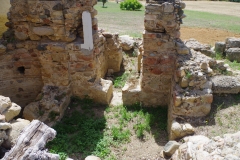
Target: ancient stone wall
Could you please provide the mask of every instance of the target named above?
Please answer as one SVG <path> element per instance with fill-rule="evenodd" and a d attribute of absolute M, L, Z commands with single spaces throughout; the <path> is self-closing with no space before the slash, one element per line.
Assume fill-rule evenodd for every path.
<path fill-rule="evenodd" d="M 156 0 L 147 1 L 145 8 L 145 14 L 144 23 L 145 29 L 143 33 L 143 47 L 140 55 L 141 57 L 141 77 L 140 82 L 131 82 L 126 85 L 123 89 L 123 100 L 125 104 L 132 104 L 138 101 L 142 103 L 147 106 L 165 106 L 169 104 L 170 98 L 170 93 L 172 84 L 172 80 L 175 69 L 175 63 L 176 57 L 178 53 L 183 54 L 188 54 L 189 51 L 180 39 L 180 25 L 182 22 L 182 18 L 184 17 L 182 9 L 186 6 L 184 3 L 177 1 L 172 2 L 167 2 Z M 128 98 L 133 97 L 135 98 Z"/>
<path fill-rule="evenodd" d="M 25 107 L 24 116 L 31 120 L 37 118 L 47 122 L 48 114 L 53 113 L 60 119 L 70 100 L 70 96 L 77 96 L 83 98 L 87 96 L 100 103 L 108 104 L 112 96 L 112 82 L 107 80 L 102 79 L 105 75 L 108 69 L 112 69 L 115 71 L 119 71 L 122 60 L 122 56 L 121 49 L 116 42 L 119 36 L 114 36 L 110 34 L 103 34 L 98 31 L 97 20 L 95 17 L 98 12 L 92 7 L 98 2 L 95 0 L 16 0 L 12 0 L 10 11 L 8 15 L 9 22 L 5 23 L 10 29 L 3 35 L 4 39 L 1 41 L 0 52 L 1 78 L 0 95 L 8 96 L 15 102 L 23 106 L 29 103 L 31 103 Z M 115 49 L 109 52 L 109 48 Z"/>

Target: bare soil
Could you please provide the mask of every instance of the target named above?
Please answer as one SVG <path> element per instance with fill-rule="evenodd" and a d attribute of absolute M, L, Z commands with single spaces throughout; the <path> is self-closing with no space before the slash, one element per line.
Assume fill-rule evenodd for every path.
<path fill-rule="evenodd" d="M 216 29 L 204 28 L 198 28 L 186 27 L 182 27 L 181 30 L 181 38 L 182 40 L 186 40 L 192 38 L 196 39 L 197 40 L 202 43 L 207 44 L 215 45 L 214 44 L 215 42 L 220 41 L 226 41 L 224 40 L 228 37 L 240 37 L 240 34 L 233 33 L 228 31 Z"/>
<path fill-rule="evenodd" d="M 186 4 L 186 9 L 189 10 L 202 11 L 207 12 L 220 14 L 224 14 L 229 15 L 236 16 L 240 17 L 240 3 L 229 2 L 219 1 L 184 1 Z"/>

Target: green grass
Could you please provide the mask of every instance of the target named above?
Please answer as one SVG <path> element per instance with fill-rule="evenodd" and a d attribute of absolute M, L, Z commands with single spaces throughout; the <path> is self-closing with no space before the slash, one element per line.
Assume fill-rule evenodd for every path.
<path fill-rule="evenodd" d="M 102 8 L 102 3 L 99 2 L 94 8 L 99 11 L 98 12 L 97 19 L 98 19 L 99 27 L 100 28 L 110 32 L 117 32 L 121 35 L 127 34 L 128 35 L 135 37 L 141 37 L 144 27 L 143 21 L 144 15 L 145 10 L 144 7 L 139 11 L 131 11 L 121 10 L 119 6 L 120 4 L 121 3 L 110 2 L 106 3 L 107 8 Z"/>
<path fill-rule="evenodd" d="M 206 28 L 213 28 L 226 30 L 237 33 L 240 33 L 240 17 L 225 15 L 211 13 L 205 12 L 196 11 L 184 10 L 184 13 L 188 16 L 184 19 L 183 20 L 183 26 L 197 27 Z"/>
<path fill-rule="evenodd" d="M 134 37 L 142 37 L 142 33 L 144 29 L 144 13 L 145 11 L 144 6 L 141 11 L 124 11 L 120 9 L 119 4 L 111 2 L 106 3 L 107 8 L 102 8 L 102 3 L 98 3 L 95 7 L 98 11 L 97 19 L 98 19 L 99 28 L 103 29 L 110 32 L 117 32 L 121 35 L 127 34 Z M 185 10 L 184 11 L 187 17 L 183 19 L 183 26 L 189 27 L 212 28 L 227 30 L 236 33 L 240 33 L 240 17 L 224 15 L 205 12 Z"/>
<path fill-rule="evenodd" d="M 129 76 L 129 73 L 126 73 L 122 74 L 122 75 L 115 78 L 114 81 L 114 87 L 117 88 L 123 88 Z"/>
<path fill-rule="evenodd" d="M 75 156 L 82 159 L 89 155 L 95 155 L 105 160 L 115 160 L 119 158 L 115 152 L 122 148 L 121 153 L 126 151 L 126 147 L 122 146 L 131 142 L 131 136 L 136 136 L 141 140 L 145 138 L 147 134 L 152 133 L 153 138 L 159 137 L 159 133 L 162 131 L 166 132 L 167 124 L 167 108 L 145 108 L 138 104 L 127 107 L 122 105 L 111 107 L 102 106 L 102 111 L 99 107 L 99 105 L 94 103 L 89 98 L 81 99 L 73 97 L 69 106 L 70 110 L 67 110 L 62 120 L 56 124 L 53 128 L 57 131 L 57 135 L 55 139 L 47 144 L 47 148 L 53 153 L 57 153 L 61 156 L 61 160 L 65 160 L 69 156 Z M 94 110 L 100 110 L 97 115 Z M 116 114 L 119 116 L 112 116 Z"/>

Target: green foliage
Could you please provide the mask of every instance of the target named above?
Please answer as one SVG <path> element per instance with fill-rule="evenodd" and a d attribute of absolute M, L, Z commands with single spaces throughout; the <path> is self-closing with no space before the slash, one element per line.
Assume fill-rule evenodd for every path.
<path fill-rule="evenodd" d="M 66 93 L 65 92 L 61 94 L 54 97 L 56 99 L 54 100 L 61 101 L 66 95 Z"/>
<path fill-rule="evenodd" d="M 141 10 L 139 9 L 143 6 L 142 5 L 138 0 L 124 0 L 124 2 L 121 2 L 120 5 L 120 9 L 125 10 L 133 11 L 137 10 Z"/>
<path fill-rule="evenodd" d="M 61 122 L 57 123 L 53 128 L 57 131 L 57 135 L 55 139 L 47 144 L 49 149 L 50 147 L 50 151 L 54 153 L 63 153 L 68 154 L 79 153 L 83 153 L 84 156 L 90 155 L 94 152 L 99 154 L 102 155 L 106 155 L 103 153 L 98 153 L 95 149 L 96 145 L 101 145 L 102 133 L 102 131 L 105 127 L 105 119 L 103 118 L 96 118 L 89 115 L 85 113 L 80 113 L 79 111 L 75 111 L 69 115 L 65 115 Z"/>
<path fill-rule="evenodd" d="M 120 142 L 128 142 L 130 139 L 130 135 L 131 135 L 129 130 L 127 130 L 129 129 L 125 130 L 121 127 L 117 127 L 113 126 L 111 130 L 112 136 L 113 136 L 113 140 Z"/>
<path fill-rule="evenodd" d="M 240 0 L 228 0 L 231 2 L 239 2 L 240 4 Z"/>
<path fill-rule="evenodd" d="M 58 115 L 59 117 L 59 112 L 51 111 L 48 116 L 48 119 L 49 117 L 50 121 L 54 121 L 55 120 Z M 40 112 L 39 114 L 41 114 Z M 42 114 L 44 114 L 43 112 Z"/>
<path fill-rule="evenodd" d="M 119 88 L 125 87 L 124 86 L 125 84 L 129 75 L 129 73 L 124 73 L 124 74 L 118 77 L 114 80 L 114 87 Z"/>
<path fill-rule="evenodd" d="M 77 97 L 71 97 L 71 102 L 69 106 L 70 110 L 68 110 L 61 121 L 56 124 L 53 128 L 57 131 L 57 135 L 55 139 L 47 144 L 47 148 L 51 151 L 50 152 L 59 154 L 62 160 L 66 159 L 68 155 L 81 155 L 81 159 L 83 159 L 89 155 L 96 155 L 102 159 L 109 160 L 118 160 L 112 151 L 111 153 L 111 148 L 114 147 L 119 148 L 122 144 L 126 144 L 130 141 L 130 137 L 135 134 L 139 138 L 144 138 L 146 133 L 151 131 L 154 133 L 159 133 L 159 131 L 166 131 L 167 119 L 167 108 L 144 108 L 138 103 L 132 106 L 127 107 L 122 105 L 112 107 L 107 106 L 104 112 L 104 116 L 95 115 L 94 113 L 93 106 L 97 106 L 99 110 L 99 105 L 92 102 L 92 100 L 87 97 L 85 99 L 81 99 Z M 109 119 L 114 119 L 115 123 L 108 123 Z"/>

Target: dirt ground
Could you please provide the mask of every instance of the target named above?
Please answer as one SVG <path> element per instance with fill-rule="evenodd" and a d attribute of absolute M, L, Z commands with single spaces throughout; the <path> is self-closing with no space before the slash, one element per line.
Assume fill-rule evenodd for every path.
<path fill-rule="evenodd" d="M 202 11 L 207 12 L 220 14 L 224 14 L 229 15 L 236 16 L 240 17 L 240 3 L 227 2 L 219 1 L 184 1 L 186 4 L 186 9 L 189 10 Z"/>
<path fill-rule="evenodd" d="M 202 43 L 214 45 L 216 41 L 226 41 L 224 40 L 228 37 L 240 37 L 240 34 L 237 34 L 223 30 L 216 29 L 204 28 L 198 28 L 182 27 L 180 31 L 181 31 L 181 38 L 182 40 L 186 40 L 192 38 L 196 39 L 197 40 Z"/>

